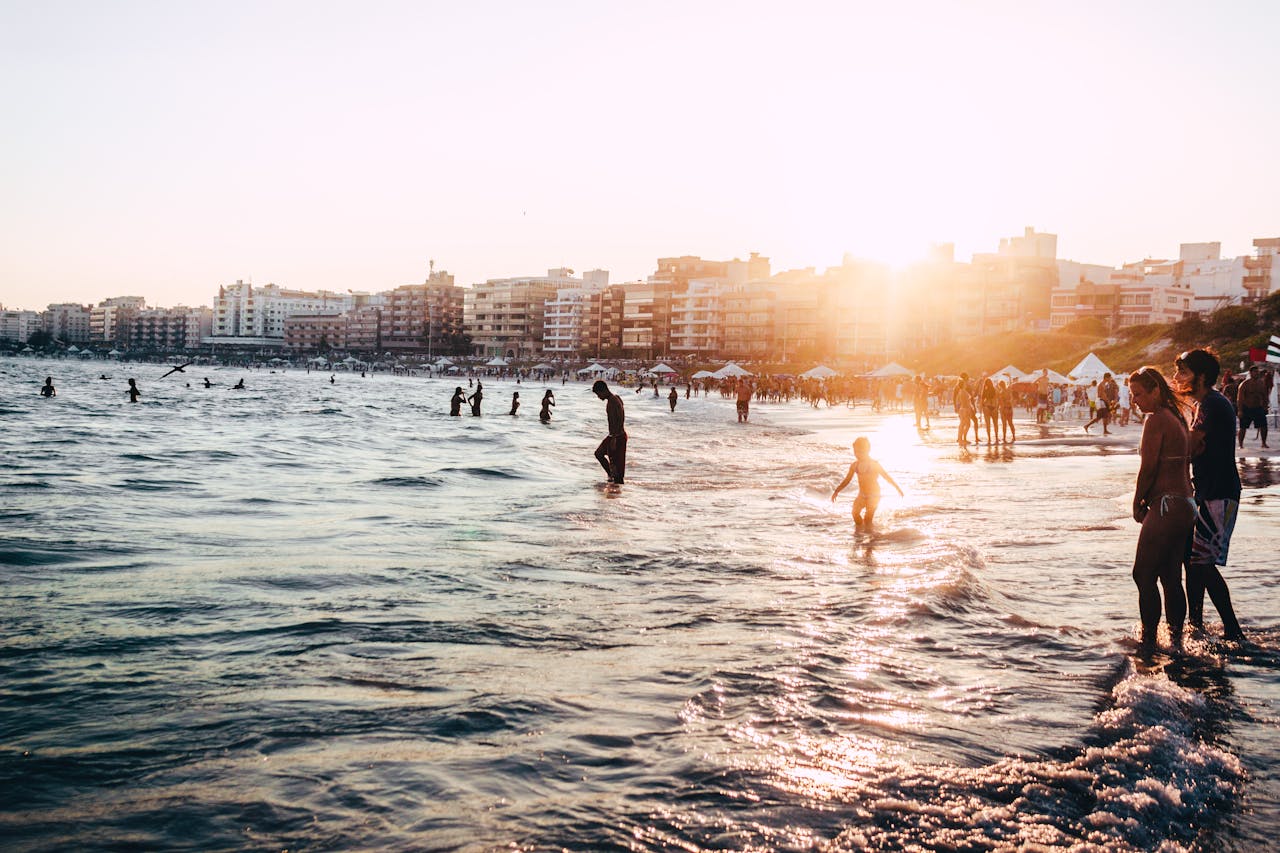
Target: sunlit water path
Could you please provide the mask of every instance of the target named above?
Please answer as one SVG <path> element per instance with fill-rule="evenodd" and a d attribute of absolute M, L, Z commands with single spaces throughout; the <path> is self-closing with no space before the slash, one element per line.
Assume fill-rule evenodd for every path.
<path fill-rule="evenodd" d="M 627 485 L 609 490 L 591 454 L 604 431 L 604 407 L 583 384 L 559 385 L 552 424 L 536 420 L 543 385 L 487 384 L 483 418 L 446 416 L 454 380 L 214 370 L 159 380 L 161 367 L 86 364 L 0 359 L 0 578 L 0 834 L 16 849 L 480 849 L 513 845 L 535 849 L 979 849 L 1040 844 L 1048 847 L 1264 849 L 1280 821 L 1275 534 L 1280 525 L 1280 465 L 1253 459 L 1227 577 L 1255 648 L 1235 652 L 1213 641 L 1162 667 L 1133 664 L 1136 595 L 1129 575 L 1137 529 L 1127 515 L 1136 459 L 1130 447 L 1033 436 L 1009 450 L 958 452 L 945 423 L 922 439 L 904 414 L 757 404 L 750 425 L 735 424 L 731 400 L 681 399 L 673 415 L 664 400 L 624 390 L 631 441 Z M 875 537 L 853 532 L 847 499 L 828 501 L 860 433 L 907 494 L 886 494 Z M 137 376 L 144 402 L 125 403 L 125 377 Z M 35 391 L 52 372 L 60 397 L 42 401 Z M 506 416 L 512 390 L 521 390 L 521 415 Z M 242 375 L 250 390 L 227 390 Z"/>

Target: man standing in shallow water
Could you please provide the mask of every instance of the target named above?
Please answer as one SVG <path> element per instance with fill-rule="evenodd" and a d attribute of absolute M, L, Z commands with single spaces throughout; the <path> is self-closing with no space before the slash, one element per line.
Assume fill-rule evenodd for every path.
<path fill-rule="evenodd" d="M 606 410 L 608 421 L 608 434 L 595 451 L 595 456 L 607 473 L 609 482 L 619 484 L 624 483 L 627 437 L 624 427 L 625 414 L 622 400 L 608 389 L 607 383 L 602 380 L 597 380 L 591 388 L 599 399 L 606 401 Z"/>
<path fill-rule="evenodd" d="M 1188 621 L 1194 630 L 1203 630 L 1203 601 L 1206 590 L 1222 620 L 1225 638 L 1234 641 L 1244 640 L 1244 636 L 1233 610 L 1229 590 L 1218 568 L 1226 564 L 1230 540 L 1235 523 L 1241 494 L 1241 484 L 1235 458 L 1236 418 L 1231 402 L 1213 387 L 1219 377 L 1220 365 L 1218 358 L 1206 348 L 1183 352 L 1175 360 L 1177 390 L 1197 404 L 1190 428 L 1190 455 L 1197 512 L 1186 569 L 1186 589 L 1188 601 Z"/>

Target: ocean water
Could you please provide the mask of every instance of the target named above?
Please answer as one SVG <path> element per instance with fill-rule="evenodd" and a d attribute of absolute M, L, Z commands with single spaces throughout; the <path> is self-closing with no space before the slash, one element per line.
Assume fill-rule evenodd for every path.
<path fill-rule="evenodd" d="M 627 485 L 607 488 L 591 453 L 604 432 L 604 408 L 583 383 L 554 384 L 558 405 L 548 426 L 536 419 L 543 384 L 487 383 L 483 418 L 446 416 L 455 380 L 200 368 L 160 380 L 161 366 L 0 359 L 0 836 L 6 849 L 754 850 L 1269 849 L 1280 822 L 1280 652 L 1275 545 L 1280 519 L 1280 460 L 1245 460 L 1246 490 L 1226 575 L 1253 646 L 1237 650 L 1211 636 L 1180 658 L 1133 659 L 1137 597 L 1130 576 L 1137 527 L 1127 515 L 1137 458 L 1127 442 L 1028 434 L 1012 448 L 962 453 L 949 441 L 954 421 L 920 436 L 906 415 L 756 403 L 749 425 L 736 424 L 731 400 L 681 398 L 673 414 L 664 399 L 624 390 L 630 438 Z M 830 503 L 859 434 L 907 493 L 887 489 L 874 535 L 852 530 L 848 492 Z M 143 402 L 126 403 L 126 377 L 137 377 Z M 43 401 L 37 387 L 51 373 L 60 396 Z M 512 390 L 521 391 L 521 415 L 506 416 Z"/>

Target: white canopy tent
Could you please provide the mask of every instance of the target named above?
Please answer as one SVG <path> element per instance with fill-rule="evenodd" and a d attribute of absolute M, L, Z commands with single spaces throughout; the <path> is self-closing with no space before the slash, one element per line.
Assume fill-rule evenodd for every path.
<path fill-rule="evenodd" d="M 544 362 L 538 364 L 531 368 L 532 371 L 554 371 L 556 368 Z"/>
<path fill-rule="evenodd" d="M 678 372 L 664 363 L 661 363 L 649 369 L 649 373 L 660 374 L 673 374 Z"/>
<path fill-rule="evenodd" d="M 80 352 L 80 349 L 73 344 L 67 348 L 66 352 L 69 354 L 74 354 Z"/>
<path fill-rule="evenodd" d="M 691 378 L 696 379 L 715 378 L 715 373 L 705 370 L 701 370 L 694 373 Z"/>
<path fill-rule="evenodd" d="M 838 375 L 838 372 L 823 365 L 818 365 L 813 368 L 800 374 L 801 378 L 814 379 L 823 379 Z"/>
<path fill-rule="evenodd" d="M 895 362 L 890 362 L 867 375 L 877 378 L 915 376 L 912 371 Z"/>
<path fill-rule="evenodd" d="M 1034 378 L 1030 375 L 1025 373 L 1012 364 L 1010 364 L 990 375 L 997 377 L 1008 377 L 1014 382 L 1019 382 Z"/>
<path fill-rule="evenodd" d="M 1106 373 L 1114 373 L 1095 353 L 1089 352 L 1068 374 L 1079 382 L 1088 383 L 1094 380 L 1101 380 Z"/>
<path fill-rule="evenodd" d="M 113 357 L 118 357 L 123 353 L 117 349 L 113 349 L 108 352 L 108 356 Z"/>
<path fill-rule="evenodd" d="M 446 357 L 442 356 L 434 362 L 437 366 L 449 366 L 455 364 L 452 360 Z"/>
<path fill-rule="evenodd" d="M 606 368 L 594 362 L 593 363 L 577 371 L 578 375 L 602 373 L 606 372 Z"/>
<path fill-rule="evenodd" d="M 712 375 L 720 377 L 729 377 L 752 376 L 752 373 L 732 362 L 729 362 Z"/>
<path fill-rule="evenodd" d="M 487 366 L 492 366 L 496 367 L 509 366 L 509 362 L 500 356 L 496 356 L 484 364 Z"/>
<path fill-rule="evenodd" d="M 1074 384 L 1070 378 L 1052 370 L 1048 370 L 1047 373 L 1049 381 L 1054 384 Z M 1041 375 L 1042 371 L 1035 371 L 1029 376 L 1029 381 L 1033 381 L 1038 380 Z"/>

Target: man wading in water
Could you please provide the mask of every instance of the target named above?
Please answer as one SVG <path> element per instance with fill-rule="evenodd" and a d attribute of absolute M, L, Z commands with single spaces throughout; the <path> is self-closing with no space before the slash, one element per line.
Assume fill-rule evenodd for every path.
<path fill-rule="evenodd" d="M 627 436 L 624 427 L 624 409 L 622 401 L 618 396 L 610 392 L 606 383 L 602 380 L 597 380 L 591 388 L 599 399 L 606 401 L 606 410 L 608 421 L 608 434 L 595 451 L 595 456 L 606 472 L 610 483 L 622 484 L 624 482 Z"/>

